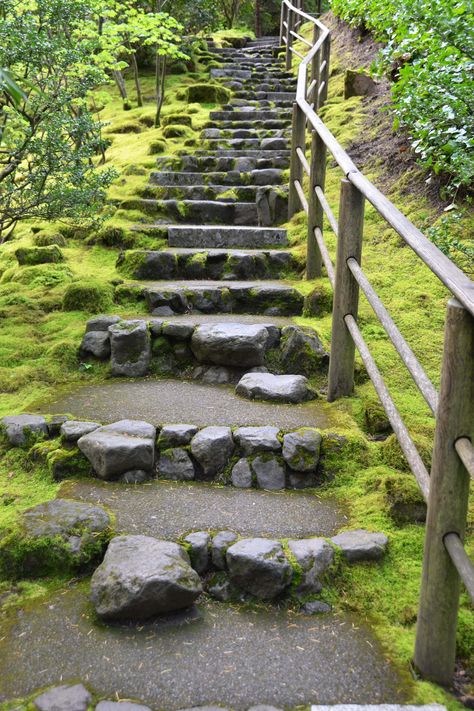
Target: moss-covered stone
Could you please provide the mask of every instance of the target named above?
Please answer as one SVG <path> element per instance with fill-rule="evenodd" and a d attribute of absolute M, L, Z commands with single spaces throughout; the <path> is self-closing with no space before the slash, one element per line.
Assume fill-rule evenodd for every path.
<path fill-rule="evenodd" d="M 142 285 L 138 284 L 120 284 L 115 287 L 114 296 L 114 302 L 121 305 L 128 306 L 136 305 L 137 303 L 145 300 L 144 289 Z"/>
<path fill-rule="evenodd" d="M 34 235 L 33 240 L 34 245 L 40 247 L 44 247 L 56 245 L 59 247 L 64 247 L 67 245 L 66 238 L 59 232 L 48 231 L 44 230 L 45 231 L 41 231 Z"/>
<path fill-rule="evenodd" d="M 64 261 L 64 255 L 56 244 L 45 247 L 26 247 L 20 248 L 15 251 L 15 255 L 20 265 L 25 266 L 31 266 L 48 263 L 54 263 L 56 264 Z"/>
<path fill-rule="evenodd" d="M 190 130 L 188 126 L 177 124 L 168 124 L 163 130 L 163 136 L 168 139 L 169 138 L 173 138 L 186 137 L 190 135 Z"/>
<path fill-rule="evenodd" d="M 366 401 L 364 410 L 365 422 L 368 432 L 373 435 L 387 434 L 391 432 L 391 426 L 387 416 L 383 407 L 379 400 L 371 400 L 367 402 Z"/>
<path fill-rule="evenodd" d="M 216 84 L 212 84 L 194 84 L 186 89 L 186 98 L 189 103 L 195 102 L 202 103 L 224 103 L 228 102 L 231 96 L 231 92 L 224 87 Z"/>
<path fill-rule="evenodd" d="M 163 153 L 166 149 L 166 142 L 161 140 L 155 140 L 150 142 L 148 149 L 148 154 L 150 155 L 154 155 Z"/>
<path fill-rule="evenodd" d="M 192 120 L 190 116 L 185 113 L 181 114 L 173 113 L 163 117 L 162 122 L 162 126 L 166 127 L 170 125 L 183 125 L 192 128 Z"/>
<path fill-rule="evenodd" d="M 104 312 L 110 309 L 112 305 L 113 287 L 109 284 L 104 284 L 100 282 L 90 281 L 88 282 L 73 283 L 67 287 L 63 299 L 62 306 L 64 311 L 84 311 L 97 313 Z"/>

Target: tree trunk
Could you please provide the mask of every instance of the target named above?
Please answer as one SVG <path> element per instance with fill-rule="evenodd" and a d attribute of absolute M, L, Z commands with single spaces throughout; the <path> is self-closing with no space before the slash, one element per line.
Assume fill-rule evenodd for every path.
<path fill-rule="evenodd" d="M 262 35 L 261 18 L 261 7 L 260 0 L 256 0 L 255 9 L 255 33 L 256 37 L 261 37 Z"/>
<path fill-rule="evenodd" d="M 128 98 L 127 94 L 126 85 L 122 75 L 119 70 L 113 70 L 113 75 L 119 90 L 122 99 L 125 105 Z"/>
<path fill-rule="evenodd" d="M 132 53 L 131 57 L 134 79 L 137 96 L 137 107 L 143 107 L 143 101 L 140 82 L 138 67 L 135 53 Z"/>
<path fill-rule="evenodd" d="M 164 99 L 166 67 L 167 61 L 166 56 L 161 56 L 157 54 L 156 59 L 155 88 L 156 86 L 156 104 L 155 127 L 160 127 L 160 115 Z"/>

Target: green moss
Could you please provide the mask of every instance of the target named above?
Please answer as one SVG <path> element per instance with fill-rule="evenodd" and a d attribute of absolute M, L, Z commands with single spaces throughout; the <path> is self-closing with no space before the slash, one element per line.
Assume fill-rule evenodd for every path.
<path fill-rule="evenodd" d="M 224 87 L 216 84 L 207 83 L 209 84 L 194 84 L 186 89 L 186 98 L 189 103 L 195 102 L 202 103 L 227 103 L 232 95 L 230 91 Z"/>
<path fill-rule="evenodd" d="M 65 247 L 67 243 L 65 238 L 60 232 L 56 232 L 43 230 L 34 235 L 33 239 L 33 243 L 35 246 L 42 247 L 56 245 L 59 247 Z"/>
<path fill-rule="evenodd" d="M 130 278 L 141 278 L 140 274 L 147 259 L 147 252 L 142 250 L 128 250 L 120 254 L 117 260 L 116 267 L 117 265 L 117 271 L 123 276 Z"/>
<path fill-rule="evenodd" d="M 86 477 L 91 475 L 91 465 L 87 459 L 77 447 L 69 449 L 59 447 L 48 453 L 46 460 L 48 469 L 55 481 L 61 481 L 69 478 Z"/>
<path fill-rule="evenodd" d="M 172 138 L 187 137 L 190 135 L 190 130 L 188 126 L 177 124 L 170 124 L 163 128 L 162 132 L 164 137 L 168 139 L 168 138 Z"/>
<path fill-rule="evenodd" d="M 192 121 L 191 117 L 187 114 L 183 113 L 181 114 L 173 113 L 167 115 L 163 117 L 162 122 L 162 126 L 166 127 L 170 125 L 183 125 L 192 128 Z"/>
<path fill-rule="evenodd" d="M 117 304 L 128 307 L 133 306 L 135 307 L 137 303 L 145 301 L 145 299 L 143 286 L 138 284 L 121 284 L 116 287 L 114 293 L 114 302 Z"/>
<path fill-rule="evenodd" d="M 15 255 L 20 265 L 25 266 L 31 266 L 48 263 L 58 263 L 64 261 L 64 255 L 56 244 L 52 244 L 51 246 L 45 247 L 24 247 L 16 250 Z"/>
<path fill-rule="evenodd" d="M 13 282 L 19 284 L 30 287 L 31 289 L 42 288 L 49 288 L 65 284 L 71 281 L 73 277 L 73 271 L 67 266 L 59 264 L 45 264 L 31 267 L 25 267 L 18 269 L 9 270 L 2 275 L 1 283 Z"/>
<path fill-rule="evenodd" d="M 75 310 L 99 313 L 108 311 L 112 307 L 113 286 L 94 281 L 85 282 L 75 283 L 68 286 L 64 294 L 62 306 L 64 311 L 75 311 Z"/>
<path fill-rule="evenodd" d="M 155 140 L 150 142 L 148 150 L 149 155 L 154 155 L 163 153 L 166 149 L 167 145 L 165 141 L 161 140 Z"/>

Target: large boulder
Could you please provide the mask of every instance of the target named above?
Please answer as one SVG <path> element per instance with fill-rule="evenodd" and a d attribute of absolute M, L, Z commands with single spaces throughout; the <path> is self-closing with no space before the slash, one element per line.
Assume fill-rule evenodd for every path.
<path fill-rule="evenodd" d="M 92 697 L 88 690 L 80 683 L 75 685 L 64 685 L 52 688 L 37 697 L 33 701 L 33 705 L 40 711 L 86 711 L 92 702 Z"/>
<path fill-rule="evenodd" d="M 174 543 L 140 535 L 138 536 L 120 536 L 113 539 L 109 545 L 103 562 L 95 571 L 91 580 L 91 600 L 98 615 L 103 619 L 132 620 L 144 620 L 156 615 L 182 609 L 191 606 L 202 591 L 200 578 L 190 565 L 189 557 L 182 547 Z"/>
<path fill-rule="evenodd" d="M 191 452 L 201 468 L 204 478 L 209 479 L 223 472 L 229 461 L 234 449 L 234 443 L 230 427 L 209 426 L 199 431 L 193 438 L 191 442 Z"/>
<path fill-rule="evenodd" d="M 388 543 L 388 539 L 383 533 L 372 533 L 364 529 L 342 532 L 331 539 L 333 543 L 341 549 L 343 555 L 349 562 L 353 562 L 373 560 L 379 560 L 384 554 Z"/>
<path fill-rule="evenodd" d="M 109 358 L 111 352 L 110 341 L 110 336 L 108 332 L 103 330 L 99 330 L 97 331 L 87 331 L 84 335 L 79 350 L 79 356 L 83 358 L 91 356 L 101 360 L 105 360 Z"/>
<path fill-rule="evenodd" d="M 63 499 L 54 499 L 29 509 L 21 514 L 18 528 L 6 532 L 0 543 L 0 574 L 10 578 L 43 576 L 51 573 L 77 570 L 101 557 L 112 532 L 112 521 L 105 508 L 87 503 Z"/>
<path fill-rule="evenodd" d="M 258 455 L 252 462 L 252 468 L 255 473 L 259 487 L 268 490 L 280 490 L 285 488 L 285 466 L 273 455 Z"/>
<path fill-rule="evenodd" d="M 302 571 L 302 579 L 296 591 L 300 595 L 317 593 L 321 591 L 322 587 L 321 579 L 328 568 L 334 562 L 334 552 L 332 547 L 324 538 L 311 538 L 307 539 L 288 540 L 288 546 L 297 563 Z"/>
<path fill-rule="evenodd" d="M 113 376 L 139 377 L 147 375 L 151 359 L 151 341 L 147 323 L 140 320 L 132 320 L 128 321 L 122 321 L 109 327 L 111 354 L 111 368 Z"/>
<path fill-rule="evenodd" d="M 233 584 L 256 597 L 263 599 L 272 599 L 282 594 L 292 581 L 293 569 L 285 556 L 282 546 L 278 541 L 261 538 L 242 539 L 227 549 L 226 557 L 230 580 Z"/>
<path fill-rule="evenodd" d="M 158 476 L 168 479 L 175 480 L 192 480 L 195 476 L 195 470 L 194 465 L 187 451 L 184 448 L 176 447 L 161 451 L 157 463 L 157 472 Z"/>
<path fill-rule="evenodd" d="M 29 443 L 33 440 L 39 438 L 48 436 L 48 427 L 45 417 L 39 415 L 21 414 L 22 415 L 8 416 L 3 417 L 1 421 L 1 428 L 4 432 L 9 442 L 12 446 L 19 447 Z"/>
<path fill-rule="evenodd" d="M 234 323 L 199 325 L 194 332 L 191 341 L 192 351 L 199 362 L 231 366 L 242 368 L 257 366 L 263 364 L 268 337 L 267 329 L 263 326 Z"/>
<path fill-rule="evenodd" d="M 320 433 L 315 429 L 311 428 L 302 428 L 298 430 L 284 435 L 283 440 L 283 458 L 290 468 L 298 472 L 315 472 L 319 462 L 322 437 Z"/>
<path fill-rule="evenodd" d="M 77 445 L 90 462 L 95 472 L 99 478 L 107 480 L 117 478 L 122 474 L 134 470 L 152 471 L 154 464 L 155 440 L 156 431 L 154 426 L 145 422 L 130 420 L 124 420 L 101 427 L 79 439 Z"/>
<path fill-rule="evenodd" d="M 317 335 L 311 328 L 305 328 L 294 326 L 286 326 L 281 333 L 281 362 L 286 372 L 309 376 L 321 371 L 327 366 L 329 357 Z"/>
<path fill-rule="evenodd" d="M 300 403 L 315 398 L 316 394 L 310 388 L 307 380 L 304 376 L 298 375 L 274 375 L 270 373 L 247 373 L 241 379 L 236 387 L 236 393 L 249 399 L 266 400 L 279 402 Z"/>
<path fill-rule="evenodd" d="M 248 456 L 260 452 L 278 452 L 281 448 L 281 444 L 278 438 L 279 430 L 277 427 L 267 426 L 261 427 L 240 427 L 234 433 L 234 438 L 241 449 L 244 455 Z"/>

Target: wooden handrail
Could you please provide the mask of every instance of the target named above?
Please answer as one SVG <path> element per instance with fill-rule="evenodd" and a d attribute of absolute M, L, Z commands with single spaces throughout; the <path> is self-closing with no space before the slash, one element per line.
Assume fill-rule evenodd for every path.
<path fill-rule="evenodd" d="M 287 0 L 282 1 L 281 44 L 285 43 L 287 68 L 291 68 L 292 53 L 300 57 L 294 106 L 289 189 L 289 218 L 302 207 L 308 217 L 307 261 L 306 274 L 308 279 L 320 276 L 323 264 L 334 291 L 328 400 L 351 394 L 354 383 L 354 353 L 357 348 L 411 469 L 428 504 L 424 563 L 414 662 L 424 676 L 443 684 L 450 684 L 454 666 L 459 580 L 463 582 L 474 602 L 474 567 L 463 546 L 469 484 L 474 475 L 474 283 L 445 255 L 380 191 L 360 171 L 317 113 L 327 99 L 331 34 L 324 24 Z M 362 269 L 361 260 L 365 201 L 366 199 L 453 295 L 447 309 L 441 383 L 439 394 Z M 398 410 L 357 323 L 359 286 L 436 419 L 433 461 L 430 476 Z M 334 215 L 324 193 L 328 150 L 345 177 L 341 182 L 339 220 Z M 324 239 L 323 228 L 324 215 L 337 237 L 337 252 L 335 269 Z M 292 30 L 304 21 L 313 23 L 313 43 Z M 310 47 L 305 57 L 292 46 L 293 38 Z M 306 127 L 311 131 L 311 157 L 306 158 Z M 303 172 L 309 183 L 308 200 L 303 190 Z"/>

